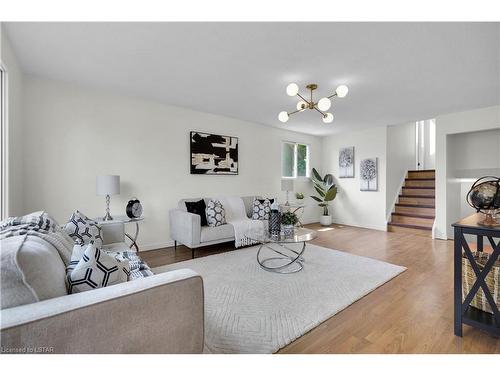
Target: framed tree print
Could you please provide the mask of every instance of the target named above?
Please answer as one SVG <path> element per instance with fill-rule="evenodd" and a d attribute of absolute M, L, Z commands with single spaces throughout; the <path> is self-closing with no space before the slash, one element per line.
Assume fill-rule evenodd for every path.
<path fill-rule="evenodd" d="M 339 154 L 339 178 L 354 178 L 354 147 L 346 147 L 340 149 Z"/>
<path fill-rule="evenodd" d="M 368 158 L 361 160 L 360 165 L 360 191 L 378 191 L 378 158 Z"/>

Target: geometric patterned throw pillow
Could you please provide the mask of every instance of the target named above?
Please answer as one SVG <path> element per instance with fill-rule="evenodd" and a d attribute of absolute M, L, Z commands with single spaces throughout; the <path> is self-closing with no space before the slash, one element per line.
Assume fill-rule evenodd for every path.
<path fill-rule="evenodd" d="M 206 212 L 207 222 L 208 226 L 213 227 L 220 226 L 226 224 L 225 212 L 224 208 L 222 204 L 219 200 L 214 200 L 210 199 L 206 207 Z"/>
<path fill-rule="evenodd" d="M 76 242 L 80 242 L 84 244 L 89 244 L 92 240 L 96 247 L 100 249 L 102 246 L 103 241 L 101 233 L 101 226 L 95 221 L 89 218 L 85 215 L 77 210 L 72 215 L 70 219 L 66 225 L 64 229 L 72 239 Z"/>
<path fill-rule="evenodd" d="M 252 215 L 252 219 L 255 220 L 269 220 L 271 208 L 271 204 L 273 204 L 274 200 L 275 199 L 254 199 L 253 204 Z"/>
<path fill-rule="evenodd" d="M 120 261 L 102 251 L 92 243 L 84 245 L 83 254 L 80 260 L 72 260 L 77 258 L 77 254 L 82 254 L 82 248 L 78 248 L 77 244 L 74 249 L 75 255 L 67 268 L 67 285 L 69 294 L 81 292 L 117 284 L 128 281 L 128 277 L 130 273 L 130 268 L 128 262 L 124 261 Z"/>

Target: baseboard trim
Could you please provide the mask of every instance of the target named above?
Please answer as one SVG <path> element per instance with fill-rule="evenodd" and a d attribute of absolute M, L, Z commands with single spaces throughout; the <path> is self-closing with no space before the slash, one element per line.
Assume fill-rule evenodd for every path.
<path fill-rule="evenodd" d="M 171 241 L 160 243 L 155 244 L 139 245 L 139 251 L 141 252 L 146 251 L 157 250 L 163 248 L 172 247 L 174 246 L 174 242 L 173 240 L 169 240 Z"/>

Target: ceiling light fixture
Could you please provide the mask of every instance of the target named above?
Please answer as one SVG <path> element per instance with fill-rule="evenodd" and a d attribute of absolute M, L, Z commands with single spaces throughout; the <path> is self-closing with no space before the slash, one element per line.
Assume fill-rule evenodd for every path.
<path fill-rule="evenodd" d="M 322 116 L 323 123 L 331 123 L 333 120 L 333 114 L 325 112 L 330 109 L 332 104 L 330 99 L 336 96 L 343 99 L 348 93 L 348 87 L 345 85 L 341 85 L 336 88 L 335 93 L 327 97 L 323 97 L 316 103 L 313 98 L 313 91 L 318 88 L 318 84 L 309 84 L 305 87 L 310 91 L 310 100 L 303 97 L 299 92 L 299 86 L 295 83 L 291 83 L 287 86 L 286 91 L 287 95 L 300 97 L 301 101 L 298 102 L 296 106 L 296 110 L 292 112 L 281 111 L 278 116 L 279 121 L 284 123 L 288 121 L 290 116 L 298 112 L 302 112 L 306 109 L 317 110 Z"/>

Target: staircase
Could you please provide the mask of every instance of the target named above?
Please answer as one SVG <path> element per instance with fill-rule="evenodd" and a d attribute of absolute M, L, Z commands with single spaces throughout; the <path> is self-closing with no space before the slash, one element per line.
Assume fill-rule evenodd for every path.
<path fill-rule="evenodd" d="M 432 228 L 435 217 L 435 170 L 418 170 L 416 171 L 408 171 L 407 177 L 401 191 L 398 201 L 395 205 L 394 211 L 391 215 L 391 220 L 388 224 L 388 231 L 393 232 L 402 232 L 410 234 L 415 234 L 430 237 L 432 237 Z"/>

